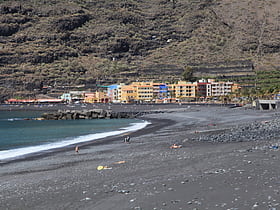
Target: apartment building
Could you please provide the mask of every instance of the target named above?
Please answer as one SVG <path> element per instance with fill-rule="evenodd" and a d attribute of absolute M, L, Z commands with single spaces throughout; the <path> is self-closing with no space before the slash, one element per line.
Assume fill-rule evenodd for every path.
<path fill-rule="evenodd" d="M 205 82 L 198 82 L 197 85 L 197 97 L 206 97 L 209 89 L 209 83 Z"/>
<path fill-rule="evenodd" d="M 209 80 L 202 79 L 197 82 L 197 93 L 198 97 L 216 97 L 229 95 L 231 93 L 239 89 L 240 89 L 240 87 L 239 85 L 232 82 L 216 82 L 216 81 L 212 79 L 207 79 Z"/>
<path fill-rule="evenodd" d="M 207 85 L 207 96 L 209 96 L 216 97 L 229 95 L 232 91 L 232 88 L 234 84 L 233 82 L 212 82 L 208 84 Z"/>
<path fill-rule="evenodd" d="M 87 103 L 108 103 L 110 100 L 107 94 L 107 92 L 103 91 L 98 91 L 94 92 L 86 93 L 84 95 L 84 102 Z"/>
<path fill-rule="evenodd" d="M 154 83 L 152 84 L 153 86 L 153 98 L 156 99 L 163 99 L 167 97 L 168 97 L 168 85 L 164 83 Z"/>
<path fill-rule="evenodd" d="M 137 93 L 135 87 L 136 86 L 130 85 L 123 85 L 121 86 L 120 87 L 120 102 L 123 103 L 129 103 L 134 102 L 137 98 Z"/>
<path fill-rule="evenodd" d="M 129 85 L 124 85 L 119 87 L 119 93 L 118 98 L 122 98 L 119 101 L 123 103 L 136 102 L 151 102 L 158 98 L 163 98 L 167 97 L 168 93 L 168 89 L 167 85 L 163 83 L 143 82 L 133 82 Z"/>
<path fill-rule="evenodd" d="M 183 81 L 178 81 L 178 83 L 176 84 L 171 85 L 170 87 L 173 92 L 175 97 L 178 98 L 184 99 L 185 98 L 195 98 L 196 96 L 197 89 L 197 85 L 198 84 L 189 82 Z"/>
<path fill-rule="evenodd" d="M 96 93 L 85 93 L 84 96 L 84 103 L 97 103 Z"/>
<path fill-rule="evenodd" d="M 149 82 L 133 82 L 129 85 L 122 84 L 116 85 L 112 85 L 108 86 L 108 97 L 110 102 L 117 103 L 148 102 L 155 102 L 174 101 L 187 99 L 191 99 L 199 97 L 215 97 L 224 96 L 230 94 L 233 90 L 238 89 L 238 85 L 231 82 L 216 82 L 213 80 L 203 80 L 203 79 L 193 83 L 185 81 L 179 81 L 174 84 L 169 84 Z"/>
<path fill-rule="evenodd" d="M 141 102 L 149 102 L 153 100 L 153 82 L 134 82 L 130 85 L 133 86 L 136 93 L 136 97 L 135 100 Z"/>
<path fill-rule="evenodd" d="M 108 94 L 109 100 L 114 103 L 119 103 L 120 101 L 120 96 L 121 92 L 120 94 L 121 90 L 120 92 L 121 88 L 120 89 L 121 85 L 113 84 L 115 85 L 109 85 L 107 90 Z"/>

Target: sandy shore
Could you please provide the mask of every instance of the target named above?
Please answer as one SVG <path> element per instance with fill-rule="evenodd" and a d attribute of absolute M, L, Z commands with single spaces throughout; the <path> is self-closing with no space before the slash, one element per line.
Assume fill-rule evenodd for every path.
<path fill-rule="evenodd" d="M 133 134 L 129 145 L 122 142 L 123 137 L 115 137 L 106 139 L 96 143 L 82 146 L 78 155 L 71 148 L 47 155 L 26 160 L 9 163 L 0 166 L 1 191 L 0 196 L 1 209 L 121 209 L 243 209 L 280 209 L 280 179 L 279 150 L 277 146 L 280 142 L 278 137 L 274 135 L 266 135 L 263 129 L 272 128 L 271 133 L 279 127 L 272 121 L 279 118 L 279 113 L 275 111 L 266 111 L 246 110 L 242 108 L 231 109 L 226 107 L 198 106 L 186 106 L 181 108 L 168 107 L 169 111 L 159 114 L 152 114 L 144 117 L 154 123 L 144 129 Z M 237 135 L 232 131 L 239 130 L 245 133 L 250 131 L 252 122 L 259 129 L 259 133 L 247 141 L 238 141 L 219 143 L 210 140 L 217 137 L 222 138 L 226 136 Z M 175 143 L 183 146 L 178 149 L 171 149 L 170 146 Z M 96 170 L 99 165 L 110 168 L 103 170 Z"/>

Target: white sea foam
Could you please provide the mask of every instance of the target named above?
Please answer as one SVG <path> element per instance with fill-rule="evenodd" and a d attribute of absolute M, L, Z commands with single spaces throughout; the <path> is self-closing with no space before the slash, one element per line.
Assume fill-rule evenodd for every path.
<path fill-rule="evenodd" d="M 54 149 L 65 147 L 71 145 L 90 141 L 112 136 L 123 134 L 129 132 L 131 132 L 145 128 L 150 123 L 146 121 L 142 121 L 144 122 L 135 123 L 131 123 L 131 126 L 123 128 L 119 130 L 101 133 L 91 134 L 76 137 L 72 139 L 58 142 L 41 145 L 15 149 L 0 151 L 0 161 L 6 160 L 10 160 L 15 159 L 19 157 L 41 152 Z"/>
<path fill-rule="evenodd" d="M 0 121 L 17 121 L 24 120 L 24 118 L 10 118 L 6 119 L 0 119 Z"/>

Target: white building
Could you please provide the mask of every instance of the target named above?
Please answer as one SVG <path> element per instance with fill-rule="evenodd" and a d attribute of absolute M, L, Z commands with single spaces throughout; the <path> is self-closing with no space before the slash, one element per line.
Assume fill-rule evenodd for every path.
<path fill-rule="evenodd" d="M 211 82 L 207 84 L 206 88 L 206 92 L 207 96 L 209 96 L 216 97 L 229 95 L 232 91 L 232 86 L 235 84 L 232 82 L 212 82 L 211 80 Z"/>

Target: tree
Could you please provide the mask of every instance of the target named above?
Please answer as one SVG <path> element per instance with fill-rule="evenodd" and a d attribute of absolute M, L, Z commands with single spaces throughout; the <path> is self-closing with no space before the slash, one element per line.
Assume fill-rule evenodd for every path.
<path fill-rule="evenodd" d="M 191 81 L 192 82 L 196 81 L 196 79 L 193 75 L 193 68 L 189 67 L 186 67 L 182 74 L 183 80 L 187 81 Z"/>

